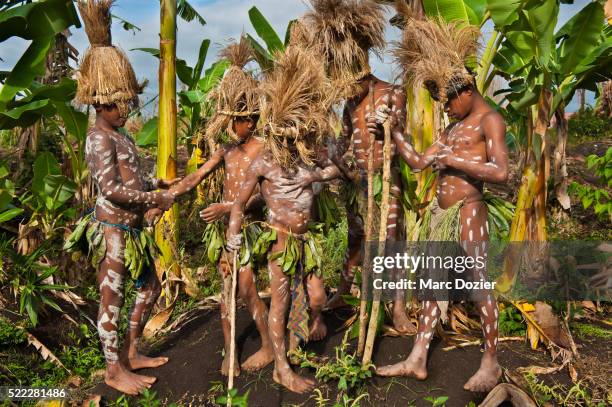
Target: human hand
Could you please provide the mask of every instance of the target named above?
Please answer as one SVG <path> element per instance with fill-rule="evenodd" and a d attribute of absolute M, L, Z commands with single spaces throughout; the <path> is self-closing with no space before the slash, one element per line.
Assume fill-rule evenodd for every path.
<path fill-rule="evenodd" d="M 154 226 L 161 218 L 163 214 L 163 211 L 159 208 L 154 208 L 147 210 L 144 216 L 145 223 L 149 226 Z"/>
<path fill-rule="evenodd" d="M 206 223 L 210 223 L 220 219 L 226 214 L 230 213 L 232 205 L 231 203 L 215 203 L 210 205 L 204 209 L 200 211 L 200 216 Z"/>
<path fill-rule="evenodd" d="M 242 243 L 242 239 L 243 237 L 241 233 L 240 233 L 230 236 L 227 240 L 226 249 L 232 254 L 236 253 L 240 250 Z"/>
<path fill-rule="evenodd" d="M 175 195 L 168 191 L 159 191 L 161 192 L 156 192 L 156 196 L 155 203 L 162 211 L 166 211 L 171 208 L 175 200 Z"/>
<path fill-rule="evenodd" d="M 453 159 L 454 159 L 454 155 L 452 149 L 446 146 L 442 149 L 435 155 L 433 164 L 432 165 L 434 169 L 439 170 L 443 170 L 450 166 Z"/>
<path fill-rule="evenodd" d="M 386 121 L 390 119 L 390 111 L 389 106 L 383 105 L 378 107 L 374 113 L 369 115 L 367 119 L 367 125 L 368 131 L 376 137 L 382 136 L 382 126 Z"/>
<path fill-rule="evenodd" d="M 278 183 L 282 192 L 296 196 L 300 195 L 304 189 L 311 185 L 314 182 L 318 182 L 322 180 L 320 174 L 316 171 L 308 171 L 308 172 L 297 175 L 293 178 L 280 177 Z"/>

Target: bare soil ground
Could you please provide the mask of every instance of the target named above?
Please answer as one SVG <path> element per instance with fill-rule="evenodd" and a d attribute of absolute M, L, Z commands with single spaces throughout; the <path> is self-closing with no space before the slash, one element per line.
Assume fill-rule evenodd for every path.
<path fill-rule="evenodd" d="M 205 406 L 214 405 L 215 392 L 213 387 L 216 382 L 227 382 L 220 372 L 222 341 L 218 312 L 212 310 L 203 314 L 168 339 L 152 353 L 170 357 L 169 364 L 154 370 L 142 370 L 144 374 L 155 375 L 158 379 L 152 389 L 164 403 L 177 402 L 195 406 Z M 366 386 L 369 397 L 360 405 L 385 406 L 432 405 L 423 398 L 429 396 L 448 396 L 447 407 L 465 406 L 472 401 L 477 404 L 483 400 L 484 395 L 471 393 L 463 390 L 463 385 L 479 366 L 480 351 L 477 345 L 449 351 L 443 351 L 444 344 L 437 338 L 430 349 L 429 376 L 424 382 L 409 378 L 392 379 L 375 377 L 367 381 Z M 299 395 L 286 391 L 272 380 L 272 365 L 257 373 L 242 373 L 235 384 L 241 395 L 249 390 L 249 406 L 260 407 L 297 405 L 304 406 L 315 406 L 315 394 Z M 501 342 L 499 349 L 499 358 L 503 368 L 512 371 L 518 367 L 531 365 L 550 366 L 550 356 L 543 350 L 532 351 L 524 342 Z M 383 337 L 377 341 L 373 358 L 376 365 L 390 364 L 404 359 L 411 348 L 412 338 L 399 338 Z M 307 349 L 321 355 L 333 356 L 335 348 L 342 340 L 344 332 L 338 331 L 348 314 L 347 310 L 325 314 L 331 333 L 324 341 L 307 345 Z M 256 330 L 245 309 L 240 309 L 238 313 L 237 331 L 240 360 L 244 360 L 258 349 L 259 341 Z M 117 399 L 120 395 L 101 382 L 92 389 L 90 394 L 101 394 L 106 401 Z M 335 399 L 337 383 L 318 383 L 318 387 L 327 399 Z M 596 352 L 601 363 L 609 363 L 609 343 L 590 348 Z M 554 382 L 569 383 L 567 373 L 563 371 L 546 377 Z M 308 377 L 314 377 L 313 370 L 297 369 L 300 373 Z"/>

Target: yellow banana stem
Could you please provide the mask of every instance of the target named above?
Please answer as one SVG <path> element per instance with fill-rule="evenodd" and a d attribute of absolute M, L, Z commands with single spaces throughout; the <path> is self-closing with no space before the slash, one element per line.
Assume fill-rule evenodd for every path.
<path fill-rule="evenodd" d="M 176 135 L 177 131 L 176 82 L 176 0 L 161 0 L 160 7 L 160 54 L 159 77 L 159 127 L 157 159 L 157 177 L 161 179 L 174 179 L 177 174 L 176 162 L 177 152 L 177 142 Z M 165 212 L 162 218 L 156 227 L 155 236 L 161 253 L 159 273 L 168 273 L 172 272 L 178 274 L 179 270 L 173 255 L 178 239 L 177 219 L 178 215 L 178 205 L 175 204 L 169 211 Z"/>

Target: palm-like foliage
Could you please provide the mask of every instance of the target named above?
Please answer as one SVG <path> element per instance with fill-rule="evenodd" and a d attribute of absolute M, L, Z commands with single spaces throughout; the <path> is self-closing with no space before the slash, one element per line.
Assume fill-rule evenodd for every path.
<path fill-rule="evenodd" d="M 19 302 L 20 313 L 26 313 L 34 326 L 38 324 L 40 312 L 44 312 L 47 306 L 61 312 L 61 307 L 49 296 L 53 291 L 70 289 L 64 285 L 48 283 L 57 271 L 57 267 L 51 267 L 41 263 L 41 258 L 50 250 L 45 245 L 41 245 L 29 255 L 22 255 L 12 249 L 13 240 L 5 239 L 0 247 L 0 255 L 7 263 L 0 270 L 4 273 L 0 276 L 0 280 L 8 282 L 15 297 Z"/>

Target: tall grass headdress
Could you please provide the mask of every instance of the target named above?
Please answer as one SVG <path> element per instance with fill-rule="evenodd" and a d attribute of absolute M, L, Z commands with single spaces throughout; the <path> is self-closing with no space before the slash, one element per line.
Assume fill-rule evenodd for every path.
<path fill-rule="evenodd" d="M 316 152 L 325 136 L 331 132 L 329 109 L 330 104 L 329 83 L 324 69 L 312 49 L 289 45 L 284 52 L 276 53 L 274 68 L 261 83 L 260 87 L 262 92 L 261 121 L 265 142 L 277 163 L 286 169 L 295 168 L 300 162 L 309 165 L 313 165 Z"/>
<path fill-rule="evenodd" d="M 474 76 L 469 66 L 475 66 L 480 32 L 479 28 L 462 21 L 447 22 L 441 17 L 418 19 L 412 18 L 409 7 L 398 6 L 398 10 L 404 23 L 401 40 L 394 43 L 392 51 L 396 61 L 400 65 L 406 84 L 412 86 L 426 86 L 434 99 L 442 103 L 455 96 L 467 86 L 474 86 Z M 404 2 L 397 2 L 400 5 Z"/>
<path fill-rule="evenodd" d="M 132 67 L 125 53 L 120 49 L 112 45 L 111 26 L 111 15 L 110 10 L 115 0 L 78 0 L 77 4 L 84 23 L 90 46 L 86 51 L 76 74 L 77 86 L 76 102 L 81 104 L 98 105 L 116 105 L 122 115 L 127 116 L 129 110 L 138 106 L 138 95 L 141 94 L 146 82 L 139 83 Z"/>
<path fill-rule="evenodd" d="M 224 131 L 235 141 L 239 141 L 232 129 L 232 122 L 234 118 L 241 117 L 246 118 L 259 115 L 259 93 L 257 80 L 243 68 L 250 62 L 254 60 L 254 53 L 247 37 L 243 35 L 238 42 L 233 42 L 228 45 L 219 53 L 220 57 L 228 60 L 230 64 L 219 84 L 209 93 L 208 98 L 215 104 L 215 113 L 206 126 L 206 138 L 219 141 Z"/>
<path fill-rule="evenodd" d="M 368 76 L 371 72 L 369 62 L 369 51 L 379 54 L 385 49 L 385 38 L 384 33 L 386 24 L 384 7 L 371 0 L 309 0 L 311 4 L 311 10 L 305 14 L 304 20 L 309 26 L 313 38 L 324 58 L 327 73 L 336 87 L 343 88 L 341 93 L 344 98 L 349 98 L 356 95 L 359 91 L 358 82 Z"/>

